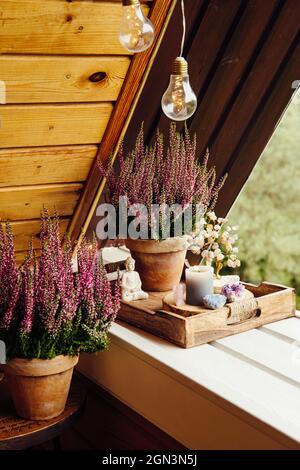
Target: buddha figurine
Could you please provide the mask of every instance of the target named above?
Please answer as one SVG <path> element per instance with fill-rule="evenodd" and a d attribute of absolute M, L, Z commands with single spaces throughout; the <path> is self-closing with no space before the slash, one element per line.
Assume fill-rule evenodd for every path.
<path fill-rule="evenodd" d="M 125 262 L 126 271 L 124 273 L 122 277 L 121 287 L 122 289 L 122 300 L 126 302 L 137 300 L 148 299 L 148 294 L 142 290 L 142 285 L 141 280 L 139 274 L 135 269 L 135 262 L 132 257 L 128 257 Z"/>

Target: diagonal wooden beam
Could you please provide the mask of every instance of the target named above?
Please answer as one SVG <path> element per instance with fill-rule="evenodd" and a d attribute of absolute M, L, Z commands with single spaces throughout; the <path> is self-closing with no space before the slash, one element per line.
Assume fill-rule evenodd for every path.
<path fill-rule="evenodd" d="M 287 63 L 276 78 L 274 86 L 270 88 L 267 99 L 262 108 L 261 106 L 253 117 L 252 122 L 242 139 L 236 151 L 224 171 L 228 171 L 228 178 L 226 182 L 225 190 L 218 201 L 216 209 L 219 216 L 225 216 L 228 212 L 236 199 L 251 173 L 256 163 L 273 134 L 279 121 L 287 107 L 295 91 L 292 86 L 293 82 L 297 81 L 300 76 L 300 35 L 298 35 L 293 51 L 287 59 Z"/>
<path fill-rule="evenodd" d="M 112 153 L 114 158 L 116 158 L 118 147 L 127 129 L 140 95 L 152 66 L 153 62 L 162 40 L 165 31 L 176 4 L 177 0 L 156 0 L 151 10 L 150 17 L 155 29 L 155 38 L 151 47 L 145 52 L 140 54 L 136 54 L 133 58 L 123 86 L 104 135 L 90 172 L 82 195 L 76 208 L 69 227 L 70 236 L 72 241 L 78 240 L 79 241 L 88 228 L 91 219 L 105 185 L 105 180 L 101 178 L 97 163 L 98 158 L 103 161 L 107 160 Z"/>

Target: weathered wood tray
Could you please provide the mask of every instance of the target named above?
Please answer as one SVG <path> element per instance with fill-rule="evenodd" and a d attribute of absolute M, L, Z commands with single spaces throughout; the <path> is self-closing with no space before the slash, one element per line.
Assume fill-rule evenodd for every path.
<path fill-rule="evenodd" d="M 184 348 L 192 347 L 248 330 L 295 315 L 295 296 L 294 289 L 287 287 L 264 282 L 258 286 L 250 284 L 245 284 L 248 291 L 254 294 L 254 296 L 248 295 L 242 300 L 226 305 L 222 308 L 215 310 L 202 309 L 193 313 L 189 312 L 189 316 L 179 311 L 170 301 L 170 293 L 149 293 L 149 299 L 145 300 L 122 303 L 118 318 L 172 342 Z"/>

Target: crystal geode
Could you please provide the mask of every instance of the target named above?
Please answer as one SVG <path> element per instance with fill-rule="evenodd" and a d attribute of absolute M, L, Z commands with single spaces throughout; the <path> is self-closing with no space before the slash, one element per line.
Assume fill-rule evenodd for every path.
<path fill-rule="evenodd" d="M 245 286 L 241 283 L 237 283 L 235 284 L 228 284 L 223 286 L 221 293 L 226 297 L 229 302 L 232 302 L 238 298 L 244 297 L 243 296 L 245 292 Z"/>
<path fill-rule="evenodd" d="M 227 300 L 226 297 L 226 296 L 219 294 L 208 294 L 210 295 L 206 295 L 203 299 L 203 303 L 205 307 L 215 310 L 216 309 L 221 308 L 225 305 Z"/>

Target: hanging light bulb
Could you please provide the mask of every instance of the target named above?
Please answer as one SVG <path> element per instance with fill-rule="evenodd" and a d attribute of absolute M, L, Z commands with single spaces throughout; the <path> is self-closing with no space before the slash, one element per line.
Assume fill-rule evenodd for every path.
<path fill-rule="evenodd" d="M 130 52 L 135 53 L 144 51 L 150 47 L 154 38 L 154 27 L 150 20 L 144 16 L 139 0 L 122 0 L 123 8 L 123 15 L 119 32 L 119 40 L 122 46 Z"/>
<path fill-rule="evenodd" d="M 168 88 L 162 98 L 161 103 L 163 111 L 168 118 L 177 121 L 182 121 L 187 119 L 194 114 L 197 107 L 197 98 L 190 85 L 188 71 L 188 62 L 182 57 L 178 57 L 173 61 L 172 71 Z"/>
<path fill-rule="evenodd" d="M 181 0 L 182 20 L 182 30 L 183 28 L 181 43 L 180 56 L 175 59 L 173 63 L 171 76 L 168 88 L 162 98 L 161 103 L 163 111 L 168 118 L 177 121 L 182 121 L 187 119 L 194 114 L 197 107 L 197 98 L 190 85 L 188 71 L 188 62 L 182 57 L 183 53 L 185 39 L 186 23 L 184 4 L 184 0 Z"/>

